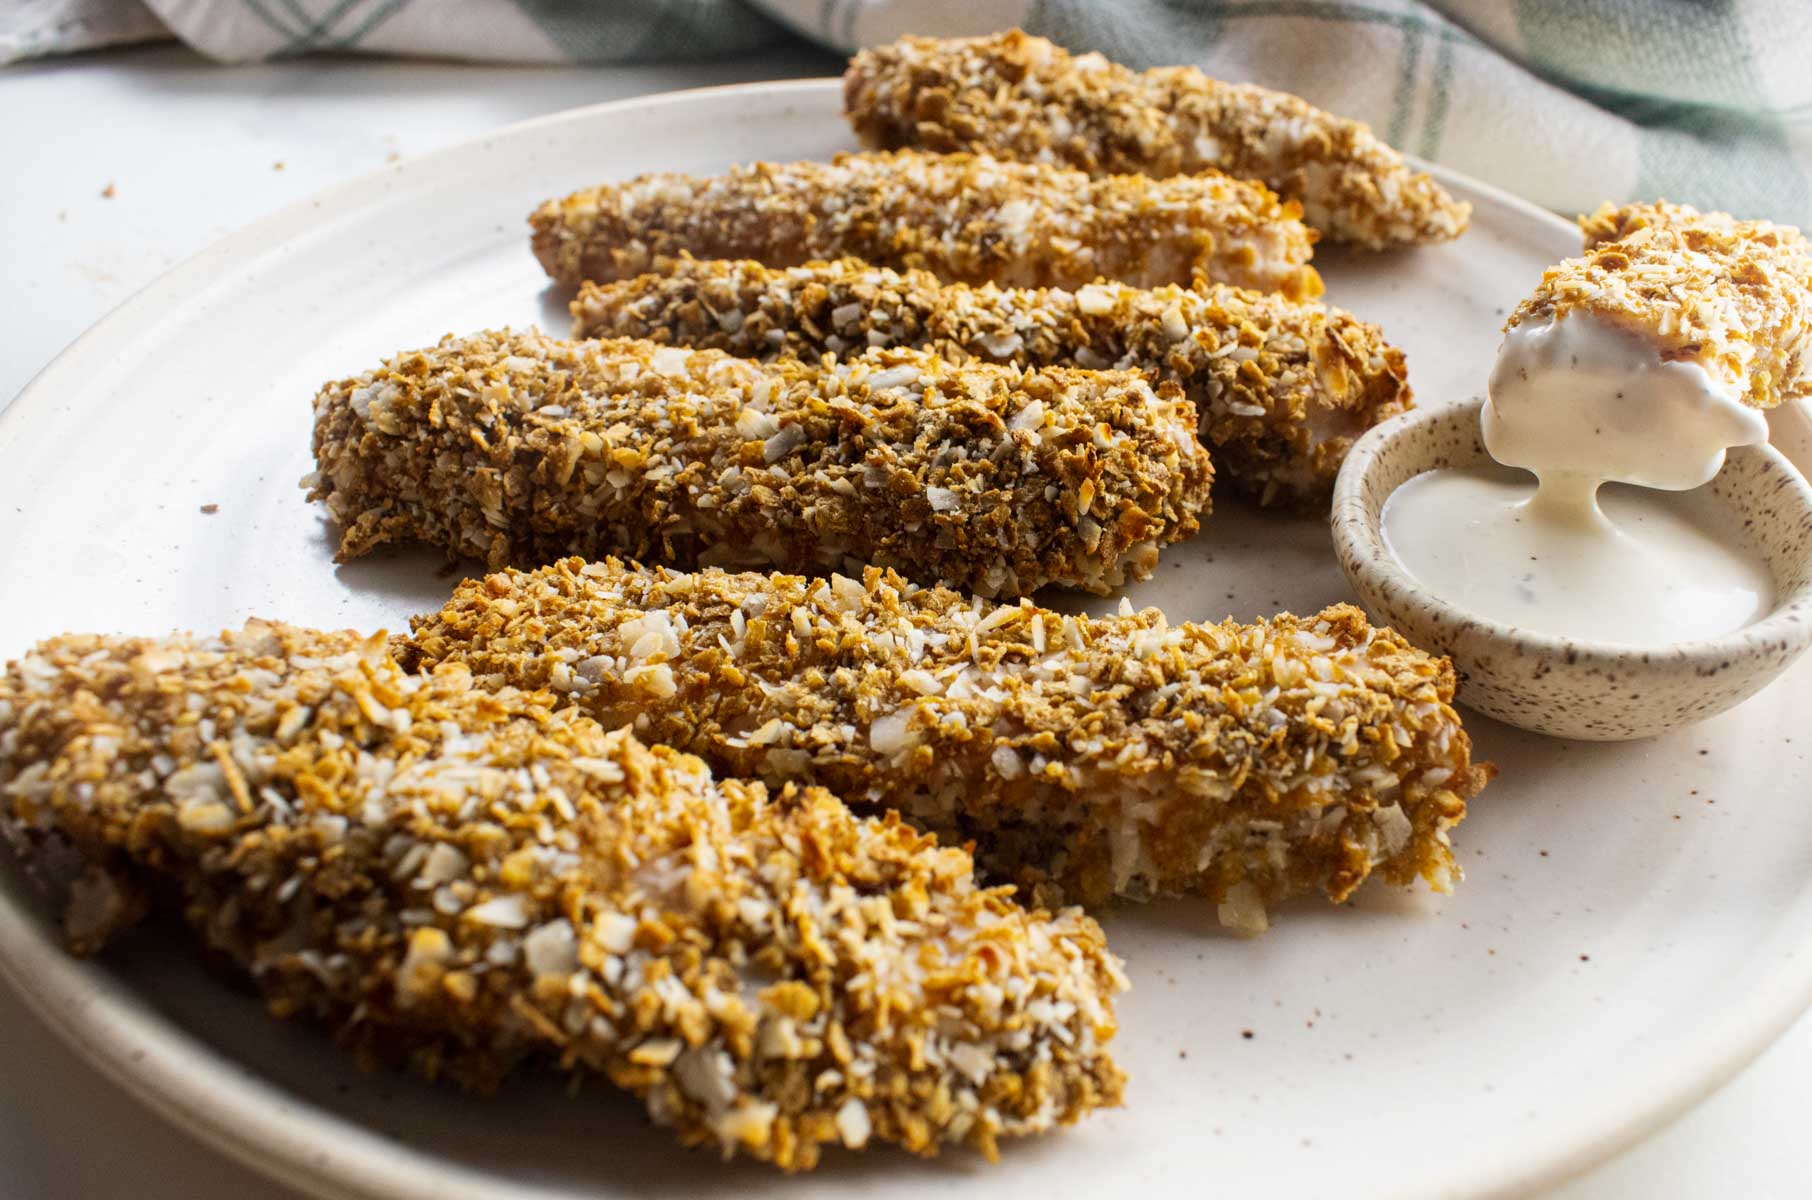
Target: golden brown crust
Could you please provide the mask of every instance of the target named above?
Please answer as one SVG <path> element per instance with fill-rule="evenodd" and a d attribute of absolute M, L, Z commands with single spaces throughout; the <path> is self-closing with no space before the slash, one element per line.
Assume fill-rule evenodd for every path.
<path fill-rule="evenodd" d="M 1074 291 L 943 284 L 926 271 L 897 272 L 852 259 L 775 269 L 751 261 L 685 260 L 663 263 L 661 270 L 612 285 L 587 284 L 572 305 L 577 336 L 634 337 L 755 357 L 853 355 L 872 347 L 926 348 L 946 358 L 970 358 L 1036 369 L 1053 365 L 1136 370 L 1179 385 L 1200 414 L 1199 432 L 1222 476 L 1265 504 L 1325 504 L 1344 454 L 1366 428 L 1406 410 L 1412 401 L 1403 354 L 1375 327 L 1329 305 L 1218 285 L 1145 289 L 1099 282 Z"/>
<path fill-rule="evenodd" d="M 1741 228 L 1775 228 L 1790 236 L 1794 232 L 1788 227 L 1773 226 L 1767 222 L 1740 222 L 1730 214 L 1719 212 L 1703 212 L 1691 206 L 1664 201 L 1653 201 L 1616 205 L 1607 201 L 1591 214 L 1582 214 L 1576 218 L 1586 250 L 1591 250 L 1603 243 L 1620 240 L 1640 230 L 1650 228 L 1700 228 L 1734 232 Z"/>
<path fill-rule="evenodd" d="M 810 572 L 873 561 L 989 594 L 1019 594 L 1053 583 L 1102 592 L 1151 573 L 1162 545 L 1193 534 L 1209 504 L 1211 467 L 1195 436 L 1195 409 L 1172 384 L 1154 389 L 1136 373 L 950 363 L 925 351 L 880 350 L 833 368 L 792 360 L 763 365 L 714 351 L 691 352 L 641 341 L 573 342 L 506 332 L 447 339 L 433 349 L 398 355 L 377 371 L 326 386 L 316 399 L 316 472 L 306 481 L 342 529 L 341 558 L 355 557 L 386 541 L 420 540 L 500 566 L 615 554 L 668 563 L 769 564 Z"/>
<path fill-rule="evenodd" d="M 1586 253 L 1549 268 L 1534 292 L 1514 310 L 1505 328 L 1588 313 L 1650 340 L 1664 359 L 1698 363 L 1730 396 L 1763 410 L 1812 393 L 1812 355 L 1805 351 L 1812 329 L 1812 249 L 1797 229 L 1764 221 L 1738 221 L 1724 213 L 1702 213 L 1692 207 L 1661 202 L 1618 207 L 1607 204 L 1580 221 Z"/>
<path fill-rule="evenodd" d="M 887 820 L 860 820 L 826 792 L 713 781 L 700 761 L 604 728 L 547 692 L 480 691 L 460 666 L 409 676 L 371 639 L 256 622 L 215 639 L 67 636 L 44 644 L 0 675 L 0 827 L 45 871 L 72 847 L 86 868 L 70 891 L 73 946 L 90 951 L 133 917 L 149 884 L 176 895 L 196 933 L 250 974 L 276 1015 L 324 1018 L 355 1048 L 400 1056 L 417 1070 L 487 1087 L 524 1056 L 600 1073 L 637 1096 L 681 1141 L 809 1169 L 827 1144 L 896 1143 L 923 1155 L 960 1143 L 993 1154 L 996 1138 L 1039 1132 L 1119 1100 L 1124 1077 L 1103 1050 L 1115 1031 L 1112 998 L 1126 984 L 1095 923 L 1078 912 L 1034 913 L 973 884 L 970 856 Z"/>
<path fill-rule="evenodd" d="M 1301 206 L 1305 222 L 1332 238 L 1376 249 L 1455 238 L 1467 227 L 1471 206 L 1456 201 L 1426 174 L 1414 171 L 1363 124 L 1331 115 L 1292 95 L 1252 85 L 1224 83 L 1188 66 L 1135 72 L 1095 54 L 1075 56 L 1044 39 L 1013 30 L 980 38 L 909 38 L 858 52 L 845 75 L 845 110 L 858 136 L 869 146 L 986 153 L 1003 158 L 1068 165 L 1099 175 L 1139 173 L 1162 177 L 1212 170 L 1261 181 Z"/>
<path fill-rule="evenodd" d="M 905 152 L 838 155 L 832 162 L 754 163 L 711 178 L 658 173 L 587 189 L 544 204 L 531 216 L 533 250 L 549 274 L 566 285 L 631 277 L 670 257 L 751 258 L 777 267 L 846 255 L 893 267 L 926 269 L 950 281 L 1026 286 L 1080 286 L 1102 276 L 1144 286 L 1191 282 L 1198 273 L 1214 281 L 1308 297 L 1321 294 L 1321 278 L 1308 266 L 1314 234 L 1301 223 L 1296 205 L 1282 203 L 1265 186 L 1211 174 L 1158 180 L 1136 175 L 1095 178 L 1051 165 L 1003 162 L 972 155 L 930 155 Z"/>
<path fill-rule="evenodd" d="M 708 571 L 684 574 L 570 560 L 530 573 L 506 572 L 463 584 L 442 612 L 418 619 L 400 652 L 413 664 L 463 663 L 484 684 L 560 689 L 604 722 L 633 721 L 639 736 L 692 750 L 732 775 L 827 784 L 853 804 L 895 810 L 922 827 L 975 843 L 978 864 L 1036 894 L 1096 903 L 1115 895 L 1197 894 L 1219 904 L 1223 922 L 1251 933 L 1264 928 L 1266 908 L 1291 895 L 1318 890 L 1341 901 L 1374 871 L 1401 885 L 1420 877 L 1442 891 L 1459 875 L 1446 834 L 1487 778 L 1451 705 L 1455 681 L 1449 662 L 1424 654 L 1348 605 L 1246 625 L 1169 625 L 1156 609 L 1109 618 L 1063 616 L 1023 602 L 997 606 L 871 569 L 862 581 Z"/>

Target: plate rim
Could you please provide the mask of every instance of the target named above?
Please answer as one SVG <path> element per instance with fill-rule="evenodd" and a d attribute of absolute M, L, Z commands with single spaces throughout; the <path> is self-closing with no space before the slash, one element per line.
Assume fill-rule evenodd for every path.
<path fill-rule="evenodd" d="M 339 1200 L 460 1196 L 486 1200 L 523 1195 L 521 1189 L 382 1137 L 333 1111 L 293 1098 L 278 1085 L 157 1013 L 114 973 L 67 954 L 33 904 L 15 901 L 13 891 L 26 885 L 16 880 L 0 889 L 0 975 L 31 1011 L 79 1057 L 154 1113 L 241 1165 L 305 1194 Z M 220 267 L 267 247 L 292 228 L 363 207 L 389 183 L 547 126 L 757 93 L 821 102 L 840 93 L 840 78 L 823 77 L 678 89 L 566 109 L 506 125 L 341 181 L 267 214 L 207 245 L 122 300 L 43 366 L 0 410 L 0 454 L 10 445 L 23 422 L 53 402 L 60 378 L 108 341 L 129 336 L 168 304 L 166 292 L 185 299 L 218 281 Z M 1532 1164 L 1526 1157 L 1486 1164 L 1490 1176 L 1463 1194 L 1482 1200 L 1523 1196 L 1586 1171 L 1660 1129 L 1729 1081 L 1812 1006 L 1812 954 L 1794 954 L 1779 963 L 1741 1009 L 1725 1010 L 1689 1060 L 1678 1059 L 1666 1073 L 1670 1081 Z M 1573 224 L 1501 188 L 1411 156 L 1411 162 L 1455 190 L 1488 200 L 1558 232 L 1576 233 Z M 330 1152 L 298 1133 L 291 1115 L 301 1109 L 307 1123 L 329 1122 L 336 1133 Z"/>

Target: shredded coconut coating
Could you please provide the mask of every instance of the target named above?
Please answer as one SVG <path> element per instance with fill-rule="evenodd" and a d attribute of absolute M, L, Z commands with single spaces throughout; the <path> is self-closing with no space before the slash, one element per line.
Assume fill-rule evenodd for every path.
<path fill-rule="evenodd" d="M 145 909 L 150 894 L 171 896 L 204 943 L 249 973 L 276 1015 L 325 1019 L 354 1049 L 483 1088 L 529 1056 L 600 1074 L 633 1093 L 682 1141 L 808 1169 L 828 1144 L 896 1143 L 922 1155 L 959 1143 L 993 1154 L 996 1138 L 1042 1131 L 1119 1100 L 1124 1078 L 1103 1047 L 1116 1031 L 1111 999 L 1126 983 L 1095 922 L 1078 912 L 1027 912 L 1001 891 L 976 887 L 970 856 L 889 819 L 859 819 L 827 792 L 713 780 L 699 760 L 604 728 L 550 692 L 482 691 L 457 663 L 422 676 L 403 672 L 377 639 L 255 622 L 217 638 L 62 637 L 43 644 L 0 676 L 0 825 L 43 875 L 65 875 L 71 948 L 89 953 Z"/>
<path fill-rule="evenodd" d="M 703 258 L 751 258 L 776 266 L 849 256 L 893 267 L 925 269 L 952 281 L 1020 286 L 1080 286 L 1101 276 L 1145 286 L 1190 282 L 1198 272 L 1211 280 L 1303 297 L 1321 294 L 1322 282 L 1309 263 L 1314 236 L 1290 205 L 1261 185 L 1210 174 L 1159 180 L 1133 174 L 1095 178 L 1059 166 L 998 161 L 982 156 L 903 153 L 841 154 L 831 162 L 754 163 L 711 178 L 659 173 L 593 188 L 544 204 L 530 217 L 535 254 L 552 277 L 569 286 L 634 277 L 684 253 Z"/>
<path fill-rule="evenodd" d="M 1805 352 L 1812 327 L 1812 251 L 1798 229 L 1765 221 L 1738 221 L 1724 213 L 1703 213 L 1684 205 L 1657 203 L 1617 207 L 1607 204 L 1580 222 L 1586 245 L 1585 253 L 1546 270 L 1537 289 L 1514 310 L 1505 329 L 1530 321 L 1560 320 L 1576 312 L 1586 312 L 1652 341 L 1663 360 L 1698 363 L 1730 396 L 1762 410 L 1812 393 L 1812 355 Z"/>
<path fill-rule="evenodd" d="M 407 663 L 466 665 L 485 686 L 551 687 L 608 723 L 631 722 L 638 736 L 698 753 L 726 775 L 824 784 L 858 807 L 891 810 L 951 841 L 974 841 L 977 865 L 1045 903 L 1191 893 L 1218 903 L 1221 921 L 1244 933 L 1264 930 L 1269 906 L 1312 890 L 1343 901 L 1374 871 L 1401 885 L 1420 877 L 1442 892 L 1459 876 L 1447 833 L 1487 778 L 1451 705 L 1456 678 L 1448 661 L 1423 653 L 1348 606 L 1249 624 L 1170 625 L 1157 609 L 1105 618 L 1060 615 L 1025 602 L 997 606 L 871 568 L 860 580 L 710 571 L 684 574 L 572 559 L 529 573 L 509 571 L 463 584 L 440 613 L 417 619 L 399 652 Z"/>
<path fill-rule="evenodd" d="M 1652 227 L 1671 228 L 1693 227 L 1733 232 L 1745 227 L 1778 229 L 1788 239 L 1799 237 L 1799 230 L 1760 221 L 1744 222 L 1725 212 L 1703 212 L 1691 206 L 1663 201 L 1633 203 L 1620 206 L 1605 201 L 1593 214 L 1579 216 L 1576 220 L 1581 232 L 1585 249 L 1590 250 L 1603 243 L 1620 240 L 1639 230 Z"/>
<path fill-rule="evenodd" d="M 1376 249 L 1453 239 L 1467 228 L 1471 205 L 1456 201 L 1426 173 L 1415 172 L 1365 125 L 1329 114 L 1288 93 L 1212 79 L 1191 66 L 1135 72 L 1096 53 L 1074 56 L 1049 41 L 1014 30 L 985 37 L 943 39 L 912 37 L 857 53 L 845 74 L 845 110 L 857 134 L 869 146 L 986 153 L 1003 158 L 1071 166 L 1095 174 L 1191 175 L 1211 169 L 1262 182 L 1300 207 L 1305 222 L 1333 239 Z"/>
<path fill-rule="evenodd" d="M 1193 534 L 1210 501 L 1211 465 L 1195 436 L 1196 411 L 1173 384 L 1154 389 L 1138 373 L 951 363 L 923 350 L 879 350 L 835 367 L 792 360 L 760 364 L 711 350 L 693 352 L 642 341 L 575 342 L 493 331 L 398 355 L 376 371 L 326 386 L 315 400 L 317 470 L 304 482 L 341 528 L 340 558 L 356 557 L 387 541 L 420 540 L 498 567 L 613 554 L 680 565 L 776 565 L 805 573 L 876 562 L 929 582 L 946 581 L 986 594 L 1017 594 L 1055 583 L 1103 593 L 1152 571 L 1161 545 Z"/>
<path fill-rule="evenodd" d="M 926 348 L 947 359 L 971 358 L 1036 369 L 1054 365 L 1135 370 L 1178 385 L 1200 414 L 1199 432 L 1221 475 L 1262 503 L 1325 504 L 1341 462 L 1354 440 L 1373 425 L 1410 408 L 1405 358 L 1377 328 L 1331 306 L 1219 285 L 1146 289 L 1098 282 L 1074 291 L 942 284 L 927 271 L 896 272 L 851 259 L 778 269 L 747 261 L 681 259 L 659 272 L 608 285 L 587 284 L 572 305 L 576 335 L 644 338 L 678 345 L 714 348 L 749 357 L 853 355 L 874 347 Z"/>

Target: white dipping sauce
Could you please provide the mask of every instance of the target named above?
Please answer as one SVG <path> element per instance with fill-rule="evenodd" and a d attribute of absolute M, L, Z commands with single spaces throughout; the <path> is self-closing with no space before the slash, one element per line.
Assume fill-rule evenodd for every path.
<path fill-rule="evenodd" d="M 1774 602 L 1772 576 L 1716 500 L 1695 490 L 1718 474 L 1729 447 L 1767 441 L 1768 424 L 1762 413 L 1725 394 L 1697 363 L 1663 362 L 1648 340 L 1590 315 L 1576 314 L 1558 321 L 1520 325 L 1509 331 L 1492 374 L 1481 421 L 1485 446 L 1502 467 L 1433 471 L 1406 482 L 1388 498 L 1382 517 L 1384 538 L 1397 559 L 1430 591 L 1481 617 L 1544 633 L 1633 646 L 1656 646 L 1729 633 L 1768 613 Z M 1638 486 L 1599 490 L 1608 481 Z"/>
<path fill-rule="evenodd" d="M 1497 466 L 1427 472 L 1405 483 L 1387 499 L 1382 522 L 1386 543 L 1405 568 L 1431 591 L 1477 616 L 1535 631 L 1592 641 L 1650 647 L 1729 633 L 1765 615 L 1773 606 L 1773 581 L 1765 565 L 1736 542 L 1723 504 L 1704 492 L 1668 492 L 1620 486 L 1606 487 L 1584 520 L 1557 519 L 1535 508 L 1536 483 L 1527 473 Z"/>
<path fill-rule="evenodd" d="M 1576 313 L 1559 321 L 1517 325 L 1507 334 L 1490 378 L 1481 421 L 1485 447 L 1497 462 L 1534 471 L 1545 483 L 1562 474 L 1671 490 L 1694 488 L 1711 480 L 1722 467 L 1728 447 L 1766 442 L 1769 430 L 1763 413 L 1724 393 L 1696 362 L 1663 362 L 1649 340 L 1588 314 Z"/>

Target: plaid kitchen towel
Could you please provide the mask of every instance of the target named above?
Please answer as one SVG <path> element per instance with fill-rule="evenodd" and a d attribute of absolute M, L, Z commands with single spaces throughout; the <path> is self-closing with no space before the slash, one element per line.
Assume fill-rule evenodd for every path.
<path fill-rule="evenodd" d="M 1807 0 L 143 0 L 145 28 L 161 24 L 203 53 L 229 62 L 331 50 L 533 62 L 653 60 L 747 52 L 787 37 L 782 25 L 842 51 L 905 34 L 975 34 L 1014 25 L 1137 66 L 1190 62 L 1217 76 L 1293 91 L 1330 110 L 1367 121 L 1391 143 L 1563 212 L 1587 211 L 1601 201 L 1659 197 L 1802 224 L 1812 223 L 1812 3 Z M 82 44 L 86 25 L 66 22 L 62 35 L 32 31 L 59 13 L 108 14 L 113 37 L 132 24 L 117 14 L 134 6 L 90 0 L 27 0 L 0 17 L 0 60 Z"/>

